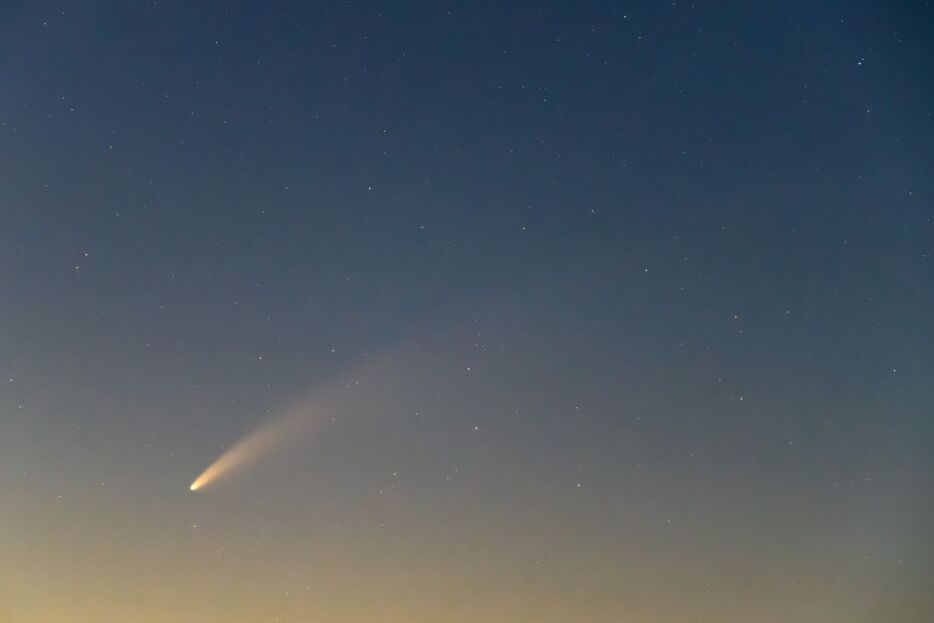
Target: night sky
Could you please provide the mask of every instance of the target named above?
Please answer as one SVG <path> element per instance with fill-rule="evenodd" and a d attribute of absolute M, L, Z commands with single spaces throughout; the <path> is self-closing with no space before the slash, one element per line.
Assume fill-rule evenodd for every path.
<path fill-rule="evenodd" d="M 796 0 L 787 2 L 215 2 L 0 2 L 0 623 L 236 623 L 277 622 L 390 623 L 929 623 L 934 617 L 934 11 L 930 2 Z M 213 464 L 220 473 L 203 487 L 192 485 Z"/>

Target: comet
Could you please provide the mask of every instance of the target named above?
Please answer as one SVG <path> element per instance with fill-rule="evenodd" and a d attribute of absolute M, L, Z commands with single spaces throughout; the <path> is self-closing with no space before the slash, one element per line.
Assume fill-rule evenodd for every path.
<path fill-rule="evenodd" d="M 407 385 L 423 365 L 421 352 L 416 343 L 406 347 L 397 347 L 385 350 L 374 358 L 368 357 L 331 381 L 317 387 L 285 412 L 264 422 L 222 452 L 189 486 L 190 492 L 199 492 L 259 461 L 265 456 L 299 439 L 326 417 L 333 420 L 335 414 L 376 414 L 381 410 L 380 397 L 398 391 L 401 382 Z M 405 372 L 403 378 L 392 373 L 396 370 Z M 368 391 L 364 394 L 357 393 L 364 385 Z"/>
<path fill-rule="evenodd" d="M 316 419 L 314 409 L 307 407 L 295 410 L 256 428 L 226 450 L 191 483 L 189 490 L 195 492 L 203 489 L 255 462 L 275 448 L 284 444 L 293 439 Z"/>

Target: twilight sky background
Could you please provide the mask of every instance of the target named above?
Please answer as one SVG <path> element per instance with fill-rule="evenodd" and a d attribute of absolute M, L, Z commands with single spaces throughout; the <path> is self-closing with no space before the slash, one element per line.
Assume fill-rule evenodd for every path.
<path fill-rule="evenodd" d="M 934 9 L 929 2 L 135 2 L 0 2 L 0 623 L 198 622 L 676 623 L 928 623 L 934 615 L 934 49 Z M 308 422 L 255 464 L 201 492 L 187 487 L 208 464 L 245 434 L 299 411 Z"/>

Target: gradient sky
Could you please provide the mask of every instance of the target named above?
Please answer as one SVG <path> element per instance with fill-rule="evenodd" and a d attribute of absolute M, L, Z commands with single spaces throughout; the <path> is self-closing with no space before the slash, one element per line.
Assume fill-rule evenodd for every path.
<path fill-rule="evenodd" d="M 929 623 L 934 616 L 934 10 L 930 2 L 205 2 L 0 2 L 0 623 L 219 622 L 516 623 Z M 196 493 L 188 485 L 223 452 L 256 429 L 287 431 L 253 463 Z"/>

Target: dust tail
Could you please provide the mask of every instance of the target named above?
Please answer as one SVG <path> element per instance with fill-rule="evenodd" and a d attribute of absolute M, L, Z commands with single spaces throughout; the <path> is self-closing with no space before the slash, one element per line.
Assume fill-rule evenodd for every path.
<path fill-rule="evenodd" d="M 315 411 L 311 409 L 301 409 L 266 423 L 262 425 L 238 441 L 224 452 L 193 481 L 189 487 L 191 491 L 199 491 L 236 472 L 254 463 L 275 449 L 287 443 L 315 421 Z"/>

